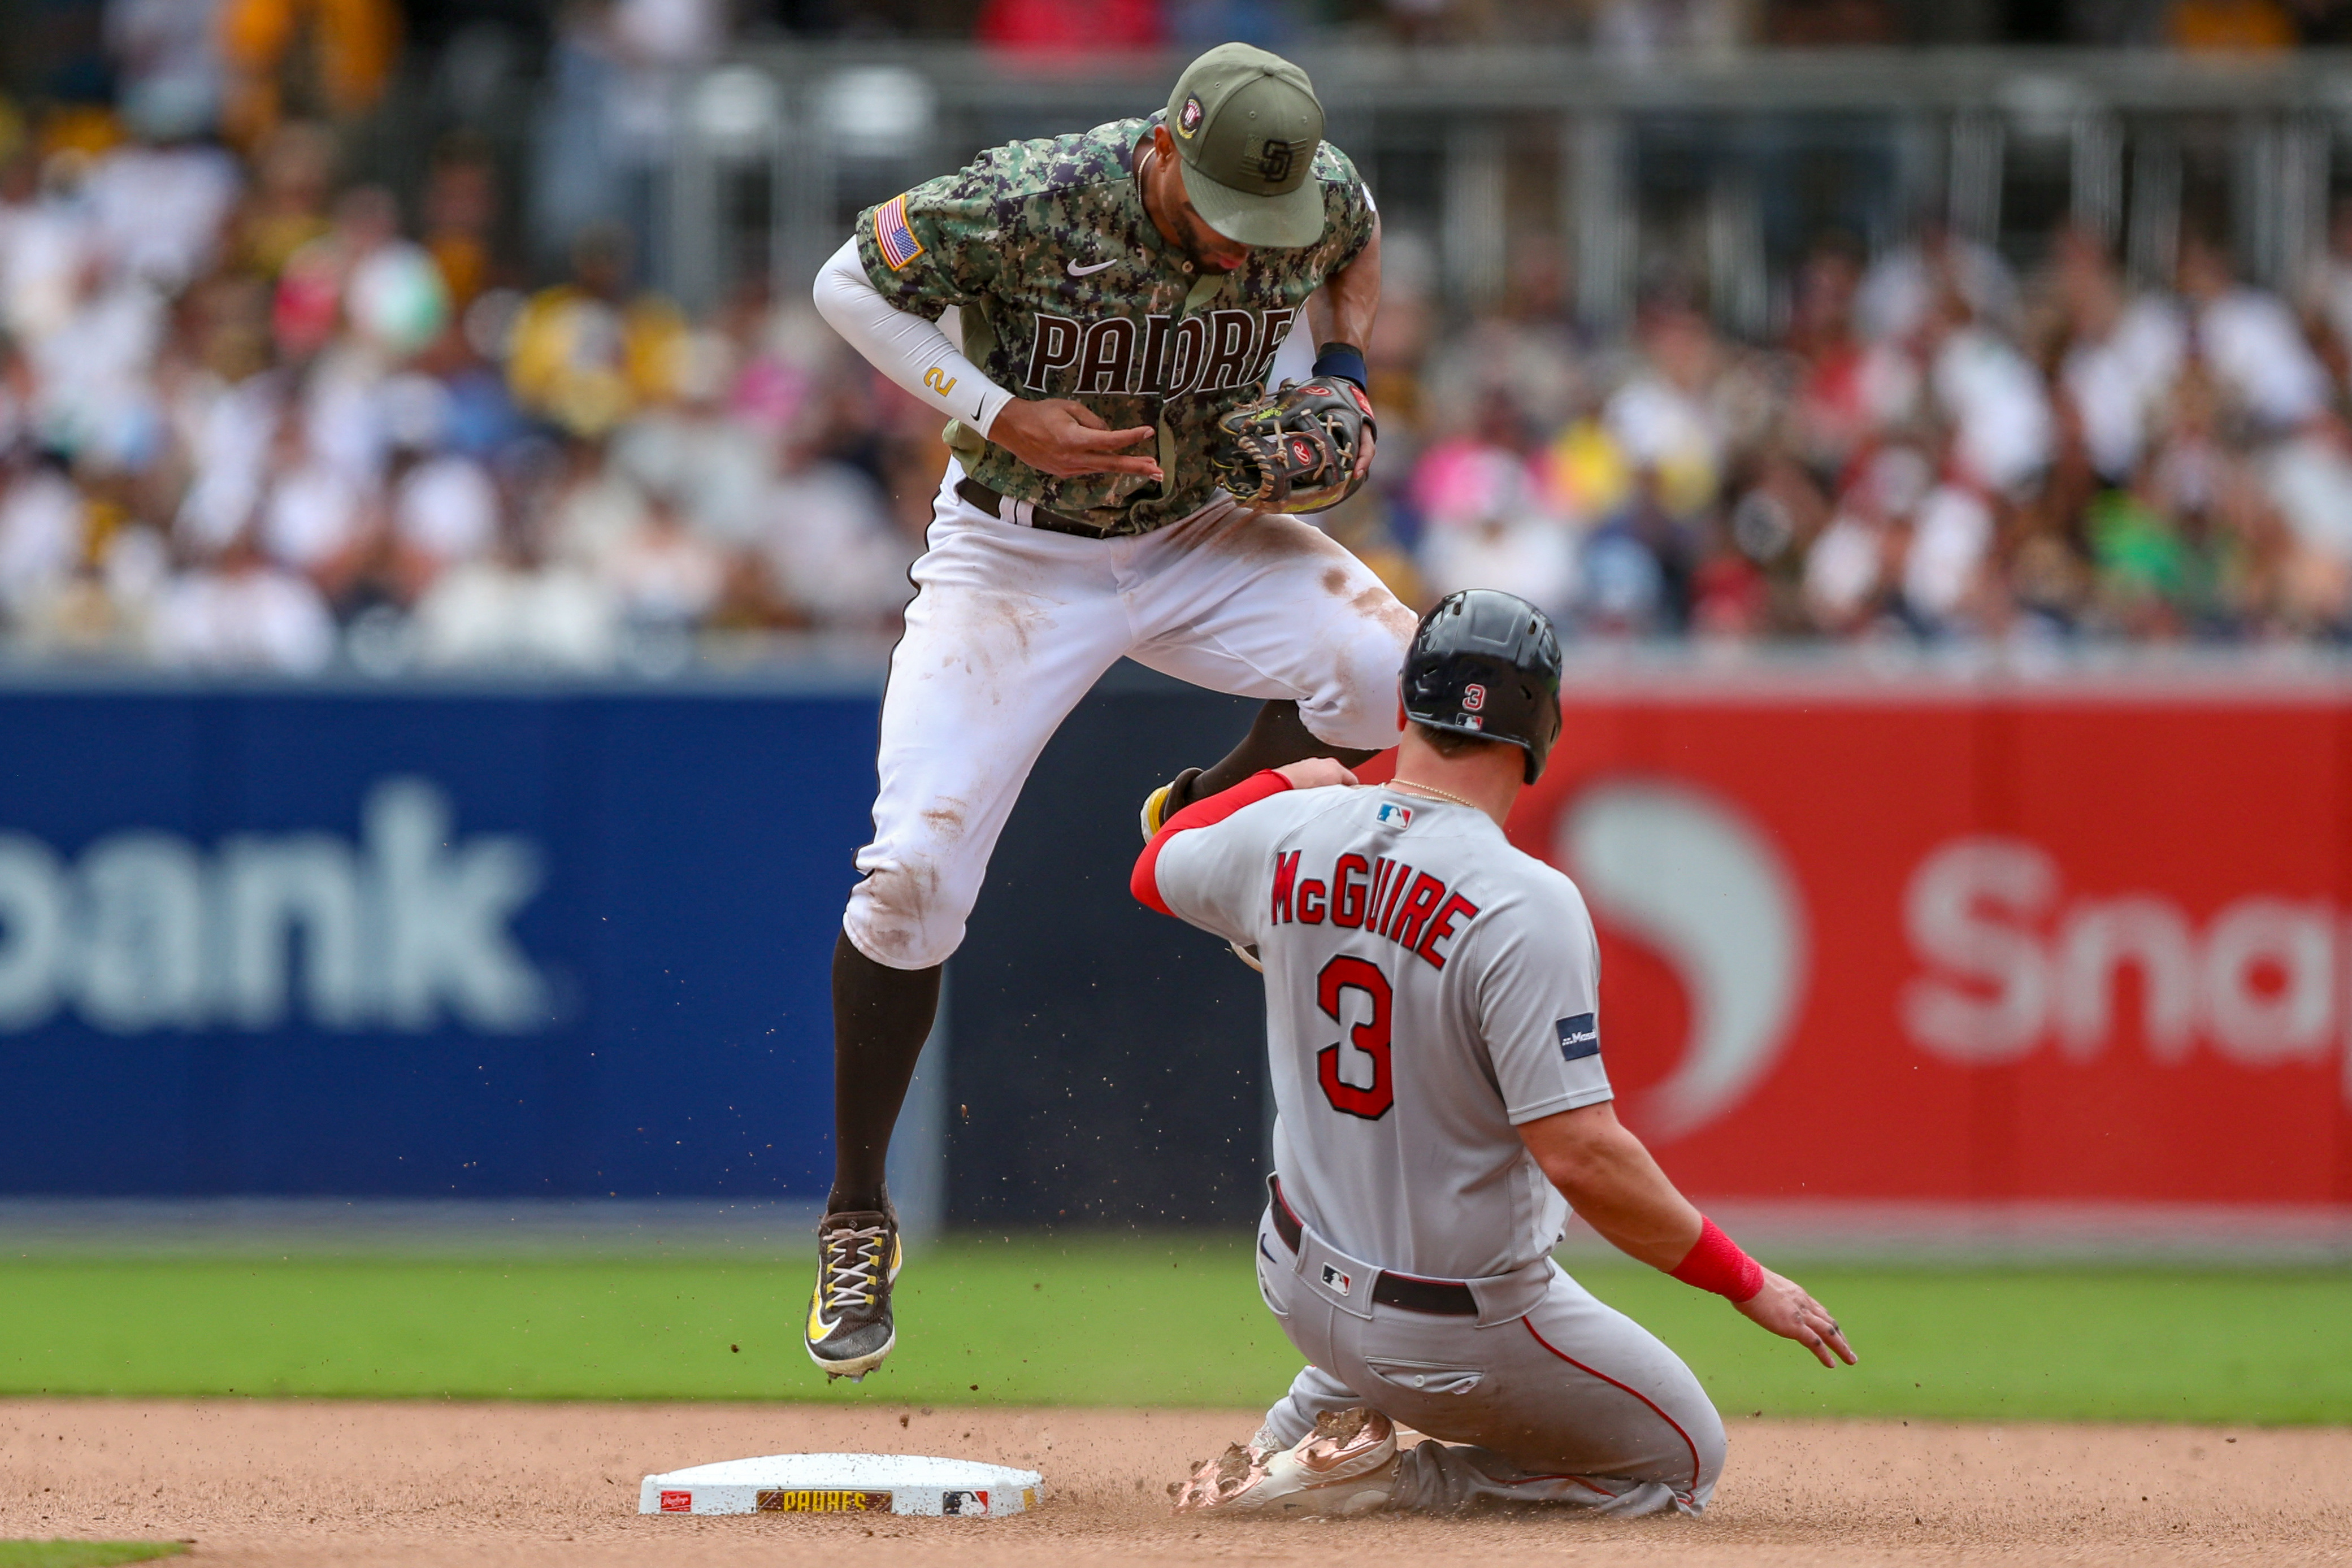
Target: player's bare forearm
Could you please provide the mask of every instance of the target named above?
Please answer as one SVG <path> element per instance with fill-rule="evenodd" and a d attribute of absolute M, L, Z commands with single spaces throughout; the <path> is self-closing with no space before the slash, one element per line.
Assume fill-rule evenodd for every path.
<path fill-rule="evenodd" d="M 1351 262 L 1328 278 L 1323 287 L 1309 300 L 1309 324 L 1314 329 L 1317 346 L 1334 341 L 1348 343 L 1360 350 L 1368 348 L 1377 312 L 1381 287 L 1381 236 L 1377 218 L 1370 237 Z"/>
<path fill-rule="evenodd" d="M 1591 1228 L 1628 1255 L 1708 1289 L 1686 1270 L 1707 1221 L 1678 1191 L 1637 1137 L 1616 1120 L 1612 1103 L 1605 1102 L 1526 1123 L 1518 1131 L 1546 1175 Z M 1762 1269 L 1760 1286 L 1735 1306 L 1759 1325 L 1805 1346 L 1827 1367 L 1857 1360 L 1834 1318 L 1794 1281 Z M 1717 1231 L 1713 1243 L 1747 1267 L 1755 1267 Z"/>
<path fill-rule="evenodd" d="M 1661 1270 L 1672 1270 L 1688 1255 L 1701 1235 L 1704 1217 L 1678 1191 L 1638 1138 L 1617 1121 L 1611 1103 L 1604 1102 L 1528 1122 L 1519 1128 L 1522 1138 L 1549 1178 L 1591 1228 L 1625 1253 Z"/>

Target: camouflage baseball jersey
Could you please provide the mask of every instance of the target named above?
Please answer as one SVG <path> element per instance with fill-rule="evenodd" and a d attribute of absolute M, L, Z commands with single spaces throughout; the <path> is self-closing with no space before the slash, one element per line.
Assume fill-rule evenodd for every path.
<path fill-rule="evenodd" d="M 1137 145 L 1164 116 L 1157 113 L 1055 138 L 1011 143 L 982 152 L 972 163 L 859 214 L 857 251 L 867 276 L 892 305 L 931 319 L 958 306 L 965 353 L 1000 385 L 1024 398 L 1067 398 L 1087 406 L 1114 429 L 1155 424 L 1163 483 L 1124 475 L 1046 476 L 958 423 L 946 434 L 973 478 L 1006 495 L 1088 519 L 1110 536 L 1147 532 L 1196 511 L 1217 493 L 1206 464 L 1220 416 L 1260 393 L 1276 352 L 1315 289 L 1360 252 L 1373 230 L 1373 207 L 1350 161 L 1325 141 L 1312 165 L 1324 191 L 1327 225 L 1318 244 L 1297 249 L 1255 249 L 1235 273 L 1200 272 L 1151 223 L 1132 174 Z"/>

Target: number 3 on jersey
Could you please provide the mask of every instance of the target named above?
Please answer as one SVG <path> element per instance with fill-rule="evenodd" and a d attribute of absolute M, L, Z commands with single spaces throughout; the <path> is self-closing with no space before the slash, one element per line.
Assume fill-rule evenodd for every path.
<path fill-rule="evenodd" d="M 1339 1043 L 1322 1048 L 1317 1057 L 1318 1081 L 1329 1103 L 1340 1113 L 1377 1122 L 1395 1103 L 1391 1064 L 1391 987 L 1381 968 L 1364 958 L 1345 955 L 1332 958 L 1318 974 L 1317 1000 L 1320 1010 L 1336 1023 L 1342 1021 L 1340 1005 L 1343 993 L 1353 989 L 1370 999 L 1370 1018 L 1348 1030 L 1348 1043 L 1371 1061 L 1371 1082 L 1360 1088 L 1341 1079 Z"/>

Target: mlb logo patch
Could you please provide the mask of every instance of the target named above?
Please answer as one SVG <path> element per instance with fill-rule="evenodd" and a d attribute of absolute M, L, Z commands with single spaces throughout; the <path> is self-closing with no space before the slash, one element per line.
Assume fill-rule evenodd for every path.
<path fill-rule="evenodd" d="M 1601 1048 L 1595 1013 L 1589 1012 L 1557 1020 L 1556 1027 L 1564 1061 L 1571 1061 L 1599 1054 Z"/>
<path fill-rule="evenodd" d="M 1321 1270 L 1322 1282 L 1328 1288 L 1344 1297 L 1349 1294 L 1351 1284 L 1350 1277 L 1332 1265 L 1326 1263 Z"/>
<path fill-rule="evenodd" d="M 1409 826 L 1412 819 L 1412 812 L 1411 808 L 1393 802 L 1382 802 L 1376 811 L 1376 820 L 1381 825 L 1402 828 Z"/>

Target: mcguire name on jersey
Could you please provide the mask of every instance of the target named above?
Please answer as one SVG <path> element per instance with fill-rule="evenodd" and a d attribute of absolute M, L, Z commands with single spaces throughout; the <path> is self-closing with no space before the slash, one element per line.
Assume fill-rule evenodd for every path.
<path fill-rule="evenodd" d="M 1133 174 L 1138 147 L 1165 117 L 1156 113 L 1058 138 L 1008 143 L 859 215 L 857 254 L 871 282 L 897 308 L 931 319 L 958 307 L 964 351 L 995 382 L 1028 398 L 1069 398 L 1088 407 L 1114 429 L 1154 424 L 1165 484 L 1125 475 L 1045 476 L 958 424 L 948 434 L 971 476 L 1003 493 L 1087 518 L 1110 535 L 1144 533 L 1193 512 L 1215 497 L 1206 461 L 1221 414 L 1259 394 L 1278 349 L 1315 289 L 1360 254 L 1373 232 L 1373 206 L 1351 162 L 1325 141 L 1311 169 L 1323 192 L 1327 223 L 1317 244 L 1293 249 L 1258 248 L 1232 274 L 1199 269 L 1152 225 Z"/>

